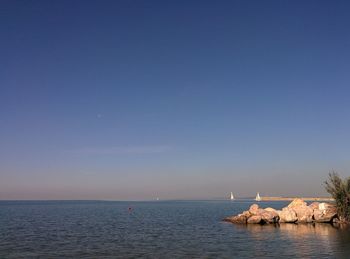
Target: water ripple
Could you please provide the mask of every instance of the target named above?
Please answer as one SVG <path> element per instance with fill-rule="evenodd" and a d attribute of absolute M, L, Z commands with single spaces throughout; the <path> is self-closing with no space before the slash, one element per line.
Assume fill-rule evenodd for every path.
<path fill-rule="evenodd" d="M 307 224 L 303 225 L 287 224 L 263 226 L 257 225 L 234 225 L 220 221 L 226 216 L 235 214 L 249 207 L 250 203 L 244 202 L 211 201 L 175 202 L 95 202 L 81 201 L 71 202 L 65 201 L 39 202 L 0 202 L 0 258 L 133 258 L 137 257 L 150 258 L 269 258 L 291 257 L 296 258 L 346 258 L 350 253 L 350 235 L 348 230 L 337 229 L 327 224 Z M 274 202 L 265 204 L 272 207 L 285 206 L 281 202 Z M 129 207 L 133 208 L 130 212 Z"/>

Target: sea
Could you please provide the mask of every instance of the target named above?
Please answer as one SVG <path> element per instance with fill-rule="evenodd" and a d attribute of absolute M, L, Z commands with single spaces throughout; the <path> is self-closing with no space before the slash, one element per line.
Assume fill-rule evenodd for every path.
<path fill-rule="evenodd" d="M 255 201 L 249 200 L 239 200 L 233 201 L 219 200 L 211 201 L 160 201 L 138 202 L 110 201 L 0 201 L 0 258 L 350 258 L 350 230 L 346 228 L 336 228 L 329 224 L 306 224 L 254 225 L 236 225 L 221 221 L 226 217 L 248 209 Z M 288 202 L 275 201 L 273 202 L 259 202 L 260 207 L 273 207 L 278 209 L 286 206 Z"/>

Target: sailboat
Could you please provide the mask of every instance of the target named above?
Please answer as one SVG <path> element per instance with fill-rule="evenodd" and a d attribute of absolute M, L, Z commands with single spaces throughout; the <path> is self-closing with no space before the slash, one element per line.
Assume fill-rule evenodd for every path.
<path fill-rule="evenodd" d="M 259 192 L 258 192 L 255 199 L 257 201 L 261 201 L 261 196 L 260 198 Z"/>
<path fill-rule="evenodd" d="M 235 199 L 232 192 L 231 191 L 230 198 L 231 201 Z"/>

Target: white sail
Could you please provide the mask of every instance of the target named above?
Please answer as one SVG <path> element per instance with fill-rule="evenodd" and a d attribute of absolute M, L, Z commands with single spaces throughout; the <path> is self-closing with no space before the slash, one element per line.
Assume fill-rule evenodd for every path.
<path fill-rule="evenodd" d="M 260 198 L 259 192 L 258 192 L 255 199 L 257 201 L 261 201 L 261 196 Z"/>
<path fill-rule="evenodd" d="M 232 192 L 231 192 L 230 196 L 230 200 L 234 200 L 235 199 Z"/>

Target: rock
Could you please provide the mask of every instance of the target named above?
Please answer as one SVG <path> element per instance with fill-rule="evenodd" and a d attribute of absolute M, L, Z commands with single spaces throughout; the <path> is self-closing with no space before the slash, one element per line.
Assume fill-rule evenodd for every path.
<path fill-rule="evenodd" d="M 258 213 L 259 208 L 258 204 L 254 204 L 250 206 L 249 210 L 250 214 L 255 215 Z"/>
<path fill-rule="evenodd" d="M 289 209 L 290 209 L 294 210 L 298 218 L 297 223 L 308 223 L 313 222 L 313 212 L 314 210 L 310 207 L 306 205 L 308 204 L 301 199 L 297 198 L 298 199 L 294 199 L 287 207 Z"/>
<path fill-rule="evenodd" d="M 287 207 L 290 208 L 292 208 L 304 206 L 307 206 L 307 203 L 303 200 L 299 198 L 294 199 Z"/>
<path fill-rule="evenodd" d="M 315 209 L 314 212 L 314 219 L 316 222 L 323 223 L 328 222 L 332 222 L 335 217 L 336 219 L 337 214 L 337 210 L 336 207 L 328 206 L 327 208 L 323 210 L 319 209 Z M 320 206 L 321 208 L 325 208 L 325 206 Z"/>
<path fill-rule="evenodd" d="M 248 218 L 253 215 L 248 211 L 245 211 L 241 214 L 247 217 Z"/>
<path fill-rule="evenodd" d="M 247 217 L 245 215 L 241 214 L 238 214 L 240 215 L 225 218 L 224 221 L 234 223 L 242 224 L 246 224 L 247 222 Z"/>
<path fill-rule="evenodd" d="M 337 224 L 341 221 L 336 217 L 334 217 L 332 221 L 333 224 Z"/>
<path fill-rule="evenodd" d="M 296 214 L 294 210 L 293 209 L 283 208 L 283 210 L 281 211 L 277 211 L 277 212 L 279 215 L 279 222 L 282 223 L 295 223 L 298 219 Z"/>
<path fill-rule="evenodd" d="M 297 222 L 300 223 L 311 223 L 313 220 L 313 209 L 307 206 L 304 206 L 300 207 L 296 207 L 292 209 L 296 212 L 296 213 L 298 220 Z"/>
<path fill-rule="evenodd" d="M 250 224 L 261 224 L 262 220 L 262 217 L 257 215 L 253 215 L 255 216 L 250 216 L 252 217 L 248 218 L 247 223 Z"/>
<path fill-rule="evenodd" d="M 269 207 L 264 209 L 266 211 L 275 212 L 277 211 L 273 208 Z"/>
<path fill-rule="evenodd" d="M 259 208 L 256 214 L 256 215 L 260 215 L 260 217 L 263 213 L 268 212 L 263 209 Z"/>
<path fill-rule="evenodd" d="M 314 218 L 316 222 L 320 222 L 318 221 L 322 218 L 323 212 L 324 211 L 317 209 L 315 209 L 314 212 Z"/>
<path fill-rule="evenodd" d="M 318 209 L 320 210 L 324 210 L 330 207 L 332 207 L 332 205 L 327 203 L 319 203 L 319 205 Z"/>
<path fill-rule="evenodd" d="M 265 212 L 267 212 L 263 209 L 258 207 L 255 207 L 259 205 L 254 204 L 250 207 L 249 211 L 250 215 L 250 216 L 255 215 L 260 215 L 264 213 Z M 253 205 L 257 205 L 255 206 Z"/>
<path fill-rule="evenodd" d="M 319 204 L 321 203 L 317 202 L 314 202 L 310 204 L 309 207 L 313 209 L 319 209 Z"/>
<path fill-rule="evenodd" d="M 258 216 L 261 216 L 262 221 L 264 221 L 264 223 L 277 223 L 279 220 L 279 216 L 277 212 L 275 211 L 271 211 L 263 210 L 265 211 Z"/>
<path fill-rule="evenodd" d="M 248 211 L 243 211 L 243 213 L 238 215 L 225 218 L 224 221 L 241 224 L 258 224 L 289 223 L 300 223 L 323 222 L 339 222 L 337 215 L 337 209 L 333 204 L 325 203 L 313 202 L 308 206 L 306 202 L 301 199 L 294 199 L 289 205 L 281 210 L 276 210 L 270 207 L 265 209 L 259 208 L 258 204 L 251 205 Z"/>

